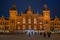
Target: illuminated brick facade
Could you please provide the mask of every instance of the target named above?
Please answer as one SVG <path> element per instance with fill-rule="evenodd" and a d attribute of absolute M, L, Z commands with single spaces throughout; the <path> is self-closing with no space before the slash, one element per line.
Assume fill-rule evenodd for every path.
<path fill-rule="evenodd" d="M 53 19 L 50 18 L 50 11 L 45 3 L 42 11 L 42 14 L 37 13 L 39 12 L 35 13 L 34 12 L 31 8 L 30 5 L 24 13 L 22 11 L 19 15 L 18 12 L 16 9 L 16 4 L 15 6 L 14 2 L 9 12 L 9 18 L 8 19 L 3 16 L 0 18 L 0 32 L 3 31 L 3 32 L 6 31 L 13 32 L 17 30 L 17 31 L 20 30 L 20 31 L 29 30 L 41 31 L 42 30 L 48 32 L 51 30 L 60 30 L 60 22 L 59 18 L 56 17 Z"/>

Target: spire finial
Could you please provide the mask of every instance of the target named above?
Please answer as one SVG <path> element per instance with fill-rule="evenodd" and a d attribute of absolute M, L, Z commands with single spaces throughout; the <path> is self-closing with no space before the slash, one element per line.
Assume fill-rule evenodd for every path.
<path fill-rule="evenodd" d="M 47 8 L 47 6 L 48 5 L 44 4 L 44 8 Z"/>
<path fill-rule="evenodd" d="M 25 12 L 25 13 L 30 14 L 34 13 L 33 12 L 33 10 L 32 10 L 30 5 L 28 5 L 28 7 L 26 11 Z"/>
<path fill-rule="evenodd" d="M 4 17 L 3 15 L 2 18 Z"/>
<path fill-rule="evenodd" d="M 49 10 L 46 3 L 46 0 L 44 0 L 43 8 L 44 6 L 43 10 Z"/>
<path fill-rule="evenodd" d="M 30 4 L 28 7 L 29 11 L 31 8 Z"/>
<path fill-rule="evenodd" d="M 16 7 L 14 0 L 12 2 L 12 7 Z"/>
<path fill-rule="evenodd" d="M 12 5 L 11 10 L 16 10 L 16 5 L 14 1 L 15 0 L 12 0 Z"/>
<path fill-rule="evenodd" d="M 46 0 L 44 2 L 44 8 L 47 8 Z"/>
<path fill-rule="evenodd" d="M 57 18 L 57 16 L 54 17 Z"/>
<path fill-rule="evenodd" d="M 22 15 L 22 10 L 21 13 Z"/>
<path fill-rule="evenodd" d="M 37 15 L 39 13 L 37 9 Z"/>

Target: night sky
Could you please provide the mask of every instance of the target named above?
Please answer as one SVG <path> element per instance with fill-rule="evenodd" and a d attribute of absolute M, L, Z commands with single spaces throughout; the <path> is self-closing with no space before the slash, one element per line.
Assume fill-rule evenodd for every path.
<path fill-rule="evenodd" d="M 25 12 L 29 5 L 31 6 L 32 10 L 34 10 L 34 12 L 37 12 L 37 10 L 40 14 L 42 12 L 44 0 L 14 0 L 15 4 L 16 2 L 16 7 L 19 13 L 21 12 Z M 50 12 L 52 19 L 54 16 L 58 16 L 56 17 L 60 18 L 60 0 L 46 0 L 46 3 L 51 12 L 51 14 Z M 8 17 L 9 17 L 9 9 L 11 8 L 12 4 L 12 0 L 0 0 L 0 18 L 3 14 L 3 16 Z"/>

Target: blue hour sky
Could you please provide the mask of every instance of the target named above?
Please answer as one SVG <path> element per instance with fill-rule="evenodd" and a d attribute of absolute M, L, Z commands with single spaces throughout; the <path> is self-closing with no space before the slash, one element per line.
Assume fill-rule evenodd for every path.
<path fill-rule="evenodd" d="M 34 12 L 38 12 L 37 11 L 41 14 L 43 8 L 43 4 L 45 0 L 14 0 L 15 4 L 16 2 L 16 7 L 19 13 L 21 12 L 25 12 L 29 5 L 31 6 L 32 10 L 34 10 Z M 46 3 L 51 12 L 51 14 L 50 12 L 52 19 L 55 15 L 56 16 L 60 18 L 60 0 L 46 0 Z M 9 17 L 9 9 L 11 8 L 12 4 L 12 0 L 0 0 L 0 18 L 3 14 L 3 16 L 8 17 Z"/>

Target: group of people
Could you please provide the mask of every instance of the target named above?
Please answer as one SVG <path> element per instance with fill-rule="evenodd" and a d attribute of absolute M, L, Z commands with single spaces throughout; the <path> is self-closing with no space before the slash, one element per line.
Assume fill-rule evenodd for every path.
<path fill-rule="evenodd" d="M 46 32 L 48 33 L 38 33 L 39 35 L 43 35 L 44 37 L 48 36 L 50 39 L 51 35 L 51 32 Z M 28 34 L 30 38 L 31 35 L 34 35 L 33 32 Z M 35 34 L 37 34 L 36 32 Z"/>
<path fill-rule="evenodd" d="M 44 37 L 49 36 L 47 37 L 51 37 L 51 33 L 49 32 L 47 33 L 43 33 Z"/>

